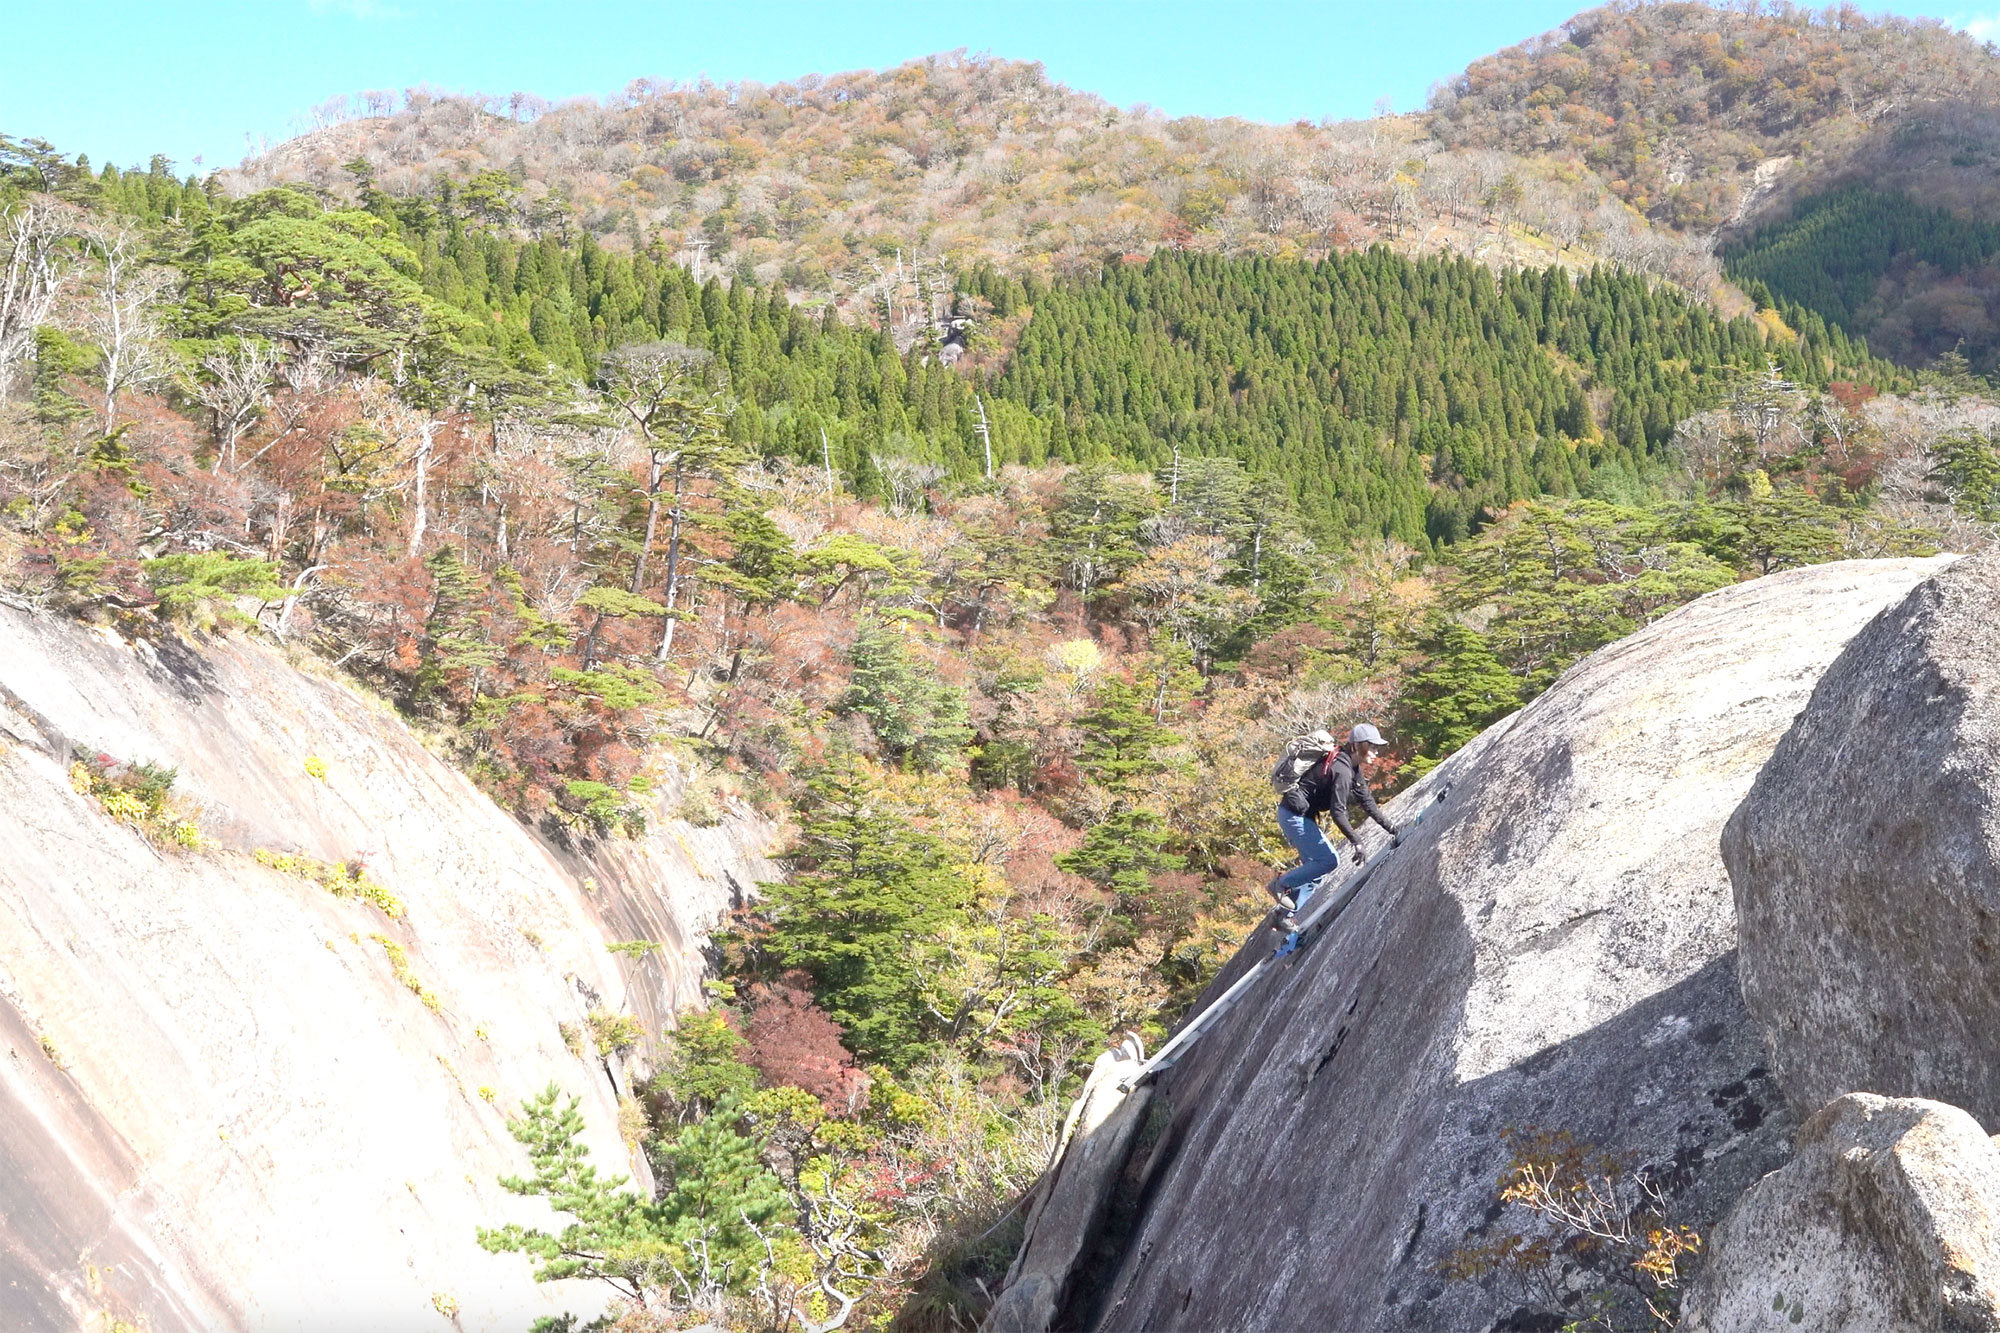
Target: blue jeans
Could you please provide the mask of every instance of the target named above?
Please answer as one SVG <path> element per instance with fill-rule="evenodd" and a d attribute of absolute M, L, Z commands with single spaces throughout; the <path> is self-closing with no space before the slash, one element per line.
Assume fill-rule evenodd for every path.
<path fill-rule="evenodd" d="M 1301 864 L 1280 876 L 1277 883 L 1286 892 L 1318 880 L 1335 869 L 1339 863 L 1338 852 L 1313 816 L 1296 814 L 1281 802 L 1276 811 L 1280 830 L 1287 843 L 1299 854 Z"/>

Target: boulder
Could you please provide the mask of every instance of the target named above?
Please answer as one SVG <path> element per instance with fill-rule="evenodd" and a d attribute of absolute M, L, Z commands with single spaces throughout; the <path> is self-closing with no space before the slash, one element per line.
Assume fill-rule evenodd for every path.
<path fill-rule="evenodd" d="M 1499 1266 L 1448 1277 L 1452 1263 L 1522 1225 L 1496 1187 L 1528 1132 L 1561 1135 L 1660 1189 L 1672 1221 L 1706 1232 L 1746 1188 L 1785 1161 L 1795 1123 L 1770 1082 L 1759 1033 L 1745 1009 L 1736 976 L 1736 914 L 1718 846 L 1722 826 L 1849 637 L 1943 565 L 1940 561 L 1884 561 L 1822 565 L 1716 591 L 1578 664 L 1542 696 L 1399 797 L 1389 813 L 1403 824 L 1428 811 L 1323 939 L 1275 968 L 1156 1084 L 1146 1132 L 1122 1181 L 1091 1270 L 1074 1275 L 1056 1326 L 1137 1329 L 1517 1330 L 1559 1327 L 1621 1291 L 1630 1263 L 1563 1255 L 1536 1274 Z M 1223 987 L 1275 944 L 1270 933 L 1254 938 L 1214 985 Z"/>
<path fill-rule="evenodd" d="M 1801 1125 L 1794 1159 L 1750 1188 L 1710 1238 L 1705 1263 L 1684 1307 L 1683 1333 L 1946 1333 L 1992 1333 L 2000 1328 L 2000 1150 L 1968 1113 L 1940 1102 L 1855 1093 L 1839 1098 Z"/>
<path fill-rule="evenodd" d="M 1741 974 L 1747 1005 L 1765 1033 L 1779 1085 L 1801 1115 L 1851 1091 L 1930 1098 L 1962 1107 L 1988 1128 L 2000 1126 L 2000 699 L 2000 554 L 1969 558 L 1915 588 L 1857 635 L 1828 670 L 1724 831 L 1723 846 L 1742 926 Z"/>

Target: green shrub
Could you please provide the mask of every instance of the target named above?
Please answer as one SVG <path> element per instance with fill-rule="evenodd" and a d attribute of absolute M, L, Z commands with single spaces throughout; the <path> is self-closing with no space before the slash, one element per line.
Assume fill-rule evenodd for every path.
<path fill-rule="evenodd" d="M 157 599 L 159 613 L 167 618 L 212 624 L 218 621 L 247 621 L 231 604 L 236 597 L 253 597 L 265 602 L 283 597 L 286 591 L 274 566 L 267 561 L 234 557 L 223 553 L 210 553 L 172 555 L 142 562 L 143 572 Z"/>
<path fill-rule="evenodd" d="M 660 942 L 646 939 L 636 939 L 612 943 L 606 946 L 608 952 L 625 956 L 636 960 L 641 959 L 662 947 Z"/>
<path fill-rule="evenodd" d="M 324 862 L 301 854 L 276 852 L 259 848 L 252 854 L 258 864 L 319 885 L 338 897 L 359 897 L 371 903 L 392 919 L 402 918 L 406 910 L 402 900 L 368 876 L 364 868 L 357 863 L 337 864 Z"/>
<path fill-rule="evenodd" d="M 82 756 L 73 761 L 68 774 L 71 787 L 80 794 L 93 797 L 107 815 L 135 827 L 155 846 L 167 845 L 186 851 L 203 851 L 210 845 L 190 811 L 183 810 L 171 795 L 177 776 L 177 769 L 150 763 L 126 764 L 101 754 Z"/>
<path fill-rule="evenodd" d="M 586 1017 L 596 1049 L 600 1055 L 626 1051 L 645 1038 L 645 1031 L 639 1020 L 629 1015 L 616 1014 L 603 1010 L 594 1010 Z"/>
<path fill-rule="evenodd" d="M 441 1000 L 423 985 L 410 968 L 406 952 L 399 943 L 379 933 L 375 933 L 370 937 L 382 947 L 391 964 L 393 973 L 398 982 L 418 997 L 425 1007 L 435 1013 L 441 1010 Z"/>
<path fill-rule="evenodd" d="M 630 804 L 624 792 L 608 784 L 591 780 L 575 779 L 566 782 L 560 806 L 572 819 L 586 823 L 598 834 L 623 832 L 629 836 L 638 836 L 644 832 L 646 822 L 644 812 Z"/>

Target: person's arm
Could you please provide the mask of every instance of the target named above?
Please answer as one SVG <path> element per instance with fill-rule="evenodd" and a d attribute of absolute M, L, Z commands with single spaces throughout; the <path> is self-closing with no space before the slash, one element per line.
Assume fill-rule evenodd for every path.
<path fill-rule="evenodd" d="M 1359 772 L 1358 763 L 1354 783 L 1359 802 L 1368 816 L 1393 836 L 1398 834 L 1399 830 L 1380 810 L 1375 800 L 1365 775 Z"/>
<path fill-rule="evenodd" d="M 1359 849 L 1358 839 L 1350 823 L 1348 811 L 1352 785 L 1358 785 L 1366 792 L 1365 782 L 1355 783 L 1355 768 L 1350 760 L 1346 762 L 1336 761 L 1330 775 L 1330 793 L 1329 812 L 1336 825 L 1349 843 Z"/>

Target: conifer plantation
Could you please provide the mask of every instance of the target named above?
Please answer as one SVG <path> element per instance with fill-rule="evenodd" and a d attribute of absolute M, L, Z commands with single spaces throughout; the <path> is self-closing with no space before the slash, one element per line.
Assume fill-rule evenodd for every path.
<path fill-rule="evenodd" d="M 555 1233 L 496 1218 L 480 1240 L 552 1277 L 601 1278 L 647 1320 L 726 1316 L 752 1328 L 963 1328 L 975 1324 L 1020 1235 L 1015 1205 L 1043 1167 L 1082 1069 L 1127 1029 L 1160 1039 L 1270 907 L 1261 886 L 1284 863 L 1264 774 L 1288 735 L 1375 720 L 1392 740 L 1375 782 L 1392 791 L 1534 696 L 1581 656 L 1730 581 L 1839 557 L 1924 553 L 1986 540 L 2000 451 L 1967 406 L 1983 388 L 1963 357 L 1906 370 L 1850 332 L 1885 265 L 1877 233 L 1941 266 L 1989 257 L 1985 230 L 1847 193 L 1748 243 L 1733 261 L 1757 308 L 1736 316 L 1656 276 L 1611 266 L 1514 268 L 1374 247 L 1279 258 L 1164 245 L 1059 277 L 980 264 L 922 288 L 917 323 L 846 313 L 810 287 L 681 266 L 661 243 L 553 213 L 525 227 L 506 172 L 391 192 L 356 158 L 346 194 L 285 184 L 235 196 L 170 169 L 94 169 L 45 145 L 0 141 L 0 264 L 23 276 L 0 312 L 0 600 L 146 637 L 257 633 L 322 659 L 427 728 L 493 798 L 561 844 L 624 838 L 640 828 L 668 771 L 692 772 L 677 815 L 700 826 L 754 806 L 791 830 L 784 880 L 765 884 L 717 941 L 713 1005 L 671 1031 L 598 1034 L 661 1056 L 633 1111 L 656 1195 L 583 1165 L 578 1115 L 551 1091 L 515 1119 L 535 1173 L 502 1183 L 557 1207 Z"/>
<path fill-rule="evenodd" d="M 1923 363 L 1954 352 L 1989 372 L 2000 352 L 1992 316 L 2000 297 L 2000 279 L 1991 266 L 2000 252 L 2000 226 L 1895 192 L 1854 185 L 1802 201 L 1789 217 L 1766 224 L 1738 240 L 1726 253 L 1731 274 L 1769 305 L 1779 301 L 1801 305 L 1837 326 L 1865 331 L 1875 345 L 1899 359 Z"/>

